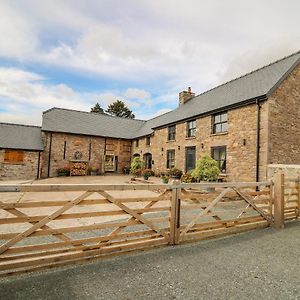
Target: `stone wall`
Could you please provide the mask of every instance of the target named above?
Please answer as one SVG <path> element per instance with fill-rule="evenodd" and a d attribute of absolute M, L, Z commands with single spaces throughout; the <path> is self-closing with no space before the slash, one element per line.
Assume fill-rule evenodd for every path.
<path fill-rule="evenodd" d="M 300 174 L 300 165 L 279 164 L 271 164 L 269 165 L 268 166 L 268 179 L 273 179 L 275 174 L 279 171 L 284 173 L 285 176 L 289 178 L 299 178 Z"/>
<path fill-rule="evenodd" d="M 176 167 L 185 171 L 185 147 L 192 146 L 196 146 L 196 160 L 200 159 L 205 154 L 211 154 L 211 147 L 220 146 L 227 146 L 227 163 L 226 180 L 253 181 L 256 179 L 256 149 L 257 127 L 257 105 L 254 104 L 234 109 L 228 111 L 228 133 L 212 134 L 212 116 L 201 117 L 196 120 L 196 125 L 197 129 L 195 138 L 186 138 L 186 122 L 181 122 L 176 125 L 176 141 L 167 141 L 168 128 L 162 128 L 155 131 L 151 138 L 151 145 L 146 147 L 146 138 L 139 138 L 139 148 L 133 143 L 132 154 L 140 154 L 141 158 L 146 153 L 151 153 L 154 163 L 152 167 L 154 171 L 166 171 L 166 154 L 168 149 L 175 149 Z M 268 104 L 265 102 L 261 104 L 261 125 L 260 134 L 261 138 L 260 147 L 260 180 L 266 179 L 267 149 L 268 127 L 267 117 L 268 115 Z"/>
<path fill-rule="evenodd" d="M 269 98 L 269 153 L 268 162 L 271 164 L 300 164 L 300 64 L 279 86 Z"/>
<path fill-rule="evenodd" d="M 38 162 L 39 152 L 35 151 L 25 151 L 24 149 L 24 159 L 22 163 L 10 163 L 4 162 L 5 149 L 1 149 L 3 150 L 0 150 L 0 180 L 7 180 L 30 179 L 35 179 L 37 178 L 38 166 Z"/>
<path fill-rule="evenodd" d="M 131 142 L 126 140 L 115 139 L 99 137 L 80 135 L 75 134 L 55 133 L 43 132 L 43 139 L 45 147 L 43 154 L 42 177 L 48 177 L 48 168 L 49 154 L 51 135 L 52 135 L 51 149 L 50 168 L 49 177 L 57 176 L 57 169 L 69 165 L 70 160 L 75 160 L 75 152 L 80 152 L 82 156 L 80 160 L 88 161 L 89 166 L 95 166 L 101 171 L 104 167 L 104 155 L 107 154 L 118 156 L 118 172 L 121 172 L 124 166 L 130 164 L 130 156 Z M 125 151 L 127 146 L 127 152 Z"/>

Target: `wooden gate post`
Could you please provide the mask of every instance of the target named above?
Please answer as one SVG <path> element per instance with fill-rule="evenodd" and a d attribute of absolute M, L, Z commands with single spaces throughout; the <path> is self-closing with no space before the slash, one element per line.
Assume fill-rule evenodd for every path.
<path fill-rule="evenodd" d="M 296 218 L 299 219 L 300 215 L 300 174 L 298 171 L 298 179 L 297 183 L 298 193 L 297 195 L 298 199 L 297 207 L 298 205 L 297 210 L 297 214 Z"/>
<path fill-rule="evenodd" d="M 284 176 L 283 172 L 280 171 L 275 174 L 274 179 L 274 225 L 276 229 L 280 229 L 284 228 Z"/>
<path fill-rule="evenodd" d="M 171 245 L 179 244 L 180 221 L 179 210 L 180 212 L 180 198 L 181 188 L 177 188 L 175 184 L 172 188 L 171 208 L 170 223 L 170 237 L 169 244 Z"/>

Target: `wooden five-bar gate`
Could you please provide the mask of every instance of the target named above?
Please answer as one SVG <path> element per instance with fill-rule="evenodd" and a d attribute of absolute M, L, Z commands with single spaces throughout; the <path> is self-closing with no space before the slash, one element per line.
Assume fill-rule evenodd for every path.
<path fill-rule="evenodd" d="M 52 267 L 105 256 L 110 256 L 135 250 L 167 245 L 172 245 L 255 229 L 274 225 L 278 228 L 284 227 L 284 219 L 299 218 L 299 181 L 289 181 L 285 184 L 283 175 L 277 173 L 275 182 L 243 183 L 212 183 L 160 185 L 143 184 L 139 185 L 93 185 L 89 184 L 69 185 L 46 185 L 40 184 L 26 185 L 0 185 L 0 274 L 10 274 Z M 292 188 L 291 193 L 286 187 Z"/>

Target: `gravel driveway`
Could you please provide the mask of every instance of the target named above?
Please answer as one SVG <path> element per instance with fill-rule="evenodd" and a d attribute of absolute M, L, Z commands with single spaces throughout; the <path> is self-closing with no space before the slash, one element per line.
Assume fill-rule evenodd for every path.
<path fill-rule="evenodd" d="M 278 231 L 272 228 L 268 228 L 228 237 L 173 247 L 167 247 L 118 257 L 70 267 L 0 279 L 0 299 L 7 299 L 157 299 L 286 299 L 300 299 L 300 223 L 295 221 L 288 224 L 286 229 Z"/>

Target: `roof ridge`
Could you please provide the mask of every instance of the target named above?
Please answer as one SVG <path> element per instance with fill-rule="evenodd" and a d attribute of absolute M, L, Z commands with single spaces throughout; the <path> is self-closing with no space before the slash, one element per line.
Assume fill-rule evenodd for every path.
<path fill-rule="evenodd" d="M 176 110 L 177 109 L 179 108 L 177 107 L 173 109 L 162 114 L 156 116 L 145 121 L 146 122 L 151 121 L 149 120 L 153 120 L 160 117 L 170 113 Z"/>
<path fill-rule="evenodd" d="M 20 124 L 14 123 L 0 122 L 0 125 L 6 125 L 17 126 L 28 127 L 41 128 L 41 126 L 35 125 Z"/>
<path fill-rule="evenodd" d="M 234 81 L 247 76 L 253 73 L 261 70 L 274 64 L 293 56 L 300 53 L 300 49 L 299 51 L 293 53 L 270 63 L 268 64 L 253 70 L 247 73 L 235 78 L 225 82 L 210 89 L 204 92 L 197 95 L 191 99 L 191 100 L 197 97 L 205 94 L 211 91 L 227 84 Z M 173 109 L 160 115 L 159 115 L 148 120 L 146 120 L 146 122 L 150 121 L 165 115 L 174 111 L 178 109 L 180 107 L 177 107 Z"/>
<path fill-rule="evenodd" d="M 53 107 L 43 112 L 43 114 L 44 114 L 56 109 L 61 110 L 71 111 L 76 112 L 82 113 L 91 114 L 99 116 L 103 116 L 118 119 L 124 119 L 141 122 L 146 122 L 145 120 L 137 119 L 124 118 L 103 113 L 103 115 L 101 112 L 101 114 L 93 112 L 83 111 L 74 109 L 64 108 L 57 107 Z"/>
<path fill-rule="evenodd" d="M 225 82 L 210 89 L 193 97 L 193 99 L 197 97 L 207 93 L 211 91 L 227 84 L 239 79 L 247 76 L 251 74 L 261 70 L 272 65 L 277 63 L 288 58 L 300 53 L 300 50 L 298 50 L 298 51 L 286 56 L 282 58 L 272 62 L 268 64 L 253 70 L 247 73 L 235 78 Z"/>

